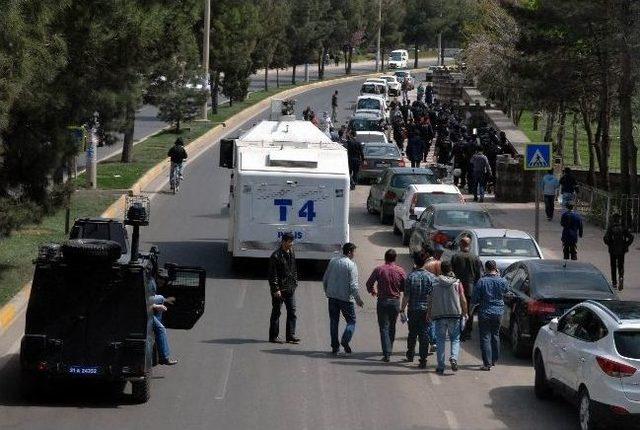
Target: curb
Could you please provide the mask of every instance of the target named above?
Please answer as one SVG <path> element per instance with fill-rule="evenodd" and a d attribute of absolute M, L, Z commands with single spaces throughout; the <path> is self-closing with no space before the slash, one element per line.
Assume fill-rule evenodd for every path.
<path fill-rule="evenodd" d="M 189 157 L 187 163 L 197 158 L 224 136 L 227 129 L 232 130 L 269 107 L 272 100 L 276 99 L 292 97 L 315 89 L 324 88 L 380 75 L 382 72 L 349 76 L 310 83 L 286 90 L 268 97 L 234 115 L 225 121 L 227 127 L 225 128 L 220 125 L 214 127 L 185 146 Z M 31 285 L 30 281 L 5 305 L 0 310 L 0 337 L 7 330 L 26 307 L 28 301 Z M 170 162 L 167 158 L 149 170 L 129 189 L 129 193 L 140 194 L 153 182 L 163 175 L 168 176 L 170 168 Z M 125 194 L 123 194 L 99 216 L 105 218 L 121 218 L 124 214 L 124 208 Z M 412 72 L 423 72 L 425 68 L 411 69 Z"/>

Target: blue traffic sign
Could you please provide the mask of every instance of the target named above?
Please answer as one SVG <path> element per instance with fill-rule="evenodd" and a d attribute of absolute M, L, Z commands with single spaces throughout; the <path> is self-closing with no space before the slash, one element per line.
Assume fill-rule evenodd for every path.
<path fill-rule="evenodd" d="M 527 143 L 525 149 L 524 170 L 547 170 L 551 168 L 552 147 L 551 143 Z"/>

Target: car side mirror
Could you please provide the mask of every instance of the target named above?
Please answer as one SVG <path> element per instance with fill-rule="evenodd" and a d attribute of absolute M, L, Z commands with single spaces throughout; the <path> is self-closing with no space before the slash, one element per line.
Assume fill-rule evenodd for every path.
<path fill-rule="evenodd" d="M 412 214 L 409 216 L 410 221 L 411 220 L 416 220 L 418 219 L 417 216 L 418 215 Z"/>
<path fill-rule="evenodd" d="M 550 321 L 549 326 L 550 329 L 555 332 L 558 330 L 558 323 L 559 321 L 557 317 L 555 318 L 554 318 Z"/>

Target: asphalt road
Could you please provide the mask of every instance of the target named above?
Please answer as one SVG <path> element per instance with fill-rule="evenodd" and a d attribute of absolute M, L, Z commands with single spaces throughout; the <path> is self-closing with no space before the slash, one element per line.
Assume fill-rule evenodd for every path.
<path fill-rule="evenodd" d="M 576 413 L 562 401 L 540 402 L 533 395 L 533 370 L 527 361 L 514 359 L 508 352 L 491 372 L 478 371 L 480 359 L 476 330 L 473 340 L 463 344 L 458 374 L 435 375 L 433 356 L 425 372 L 402 362 L 407 329 L 401 324 L 391 364 L 381 362 L 374 298 L 366 297 L 364 309 L 358 309 L 352 356 L 330 357 L 327 308 L 318 271 L 307 265 L 300 270 L 304 275 L 297 293 L 298 311 L 298 334 L 303 340 L 299 346 L 266 343 L 270 305 L 264 262 L 259 262 L 241 271 L 233 271 L 226 250 L 229 171 L 217 168 L 218 155 L 216 146 L 188 165 L 185 180 L 178 195 L 161 192 L 154 194 L 151 226 L 142 233 L 146 243 L 160 245 L 162 260 L 204 266 L 208 272 L 207 311 L 196 327 L 189 332 L 170 331 L 172 354 L 181 361 L 176 367 L 155 367 L 151 401 L 144 406 L 112 401 L 91 387 L 68 387 L 52 399 L 36 405 L 24 401 L 19 394 L 18 360 L 15 354 L 6 357 L 6 365 L 0 369 L 0 429 L 186 429 L 413 429 L 571 429 Z M 376 217 L 366 213 L 364 204 L 369 188 L 362 186 L 353 193 L 350 219 L 352 241 L 359 245 L 357 258 L 362 284 L 389 246 L 398 249 L 401 264 L 409 268 L 408 253 L 388 226 L 380 226 Z M 309 104 L 318 112 L 329 106 L 332 87 L 298 96 L 298 110 Z M 360 83 L 335 86 L 341 93 L 341 120 L 349 116 L 345 108 L 356 96 Z"/>

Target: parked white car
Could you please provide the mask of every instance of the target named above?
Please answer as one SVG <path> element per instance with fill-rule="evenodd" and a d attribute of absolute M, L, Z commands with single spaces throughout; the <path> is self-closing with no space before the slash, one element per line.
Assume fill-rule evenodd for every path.
<path fill-rule="evenodd" d="M 383 119 L 388 121 L 388 115 L 389 115 L 386 101 L 383 97 L 376 95 L 362 95 L 364 96 L 359 96 L 356 103 L 354 115 L 365 117 L 372 119 Z"/>
<path fill-rule="evenodd" d="M 387 99 L 388 88 L 386 82 L 373 81 L 369 80 L 362 83 L 360 94 L 365 95 L 367 94 L 380 96 Z"/>
<path fill-rule="evenodd" d="M 573 307 L 560 318 L 555 318 L 540 329 L 536 338 L 533 351 L 535 374 L 535 395 L 541 399 L 550 399 L 554 392 L 560 393 L 578 406 L 578 422 L 581 429 L 590 430 L 605 422 L 609 424 L 606 428 L 624 428 L 631 423 L 637 423 L 640 413 L 640 302 L 606 301 L 593 301 L 589 300 Z"/>
<path fill-rule="evenodd" d="M 425 208 L 433 204 L 444 203 L 460 203 L 465 201 L 458 187 L 448 184 L 413 184 L 408 187 L 398 201 L 394 209 L 394 233 L 402 236 L 403 245 L 408 245 L 414 223 L 421 215 Z"/>
<path fill-rule="evenodd" d="M 396 76 L 394 75 L 384 75 L 380 77 L 380 79 L 384 79 L 387 83 L 389 89 L 388 92 L 388 96 L 393 97 L 395 97 L 400 96 L 401 92 L 401 85 Z"/>

